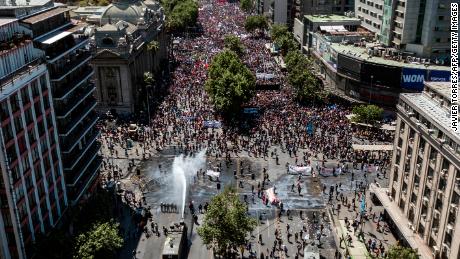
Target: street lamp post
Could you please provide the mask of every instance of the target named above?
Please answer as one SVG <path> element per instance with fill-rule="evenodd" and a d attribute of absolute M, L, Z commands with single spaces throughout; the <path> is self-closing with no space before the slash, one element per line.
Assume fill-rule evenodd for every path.
<path fill-rule="evenodd" d="M 371 103 L 372 93 L 372 88 L 373 90 L 372 86 L 373 80 L 373 75 L 371 75 L 370 78 L 371 78 L 370 85 L 370 89 L 369 93 L 370 91 L 369 104 Z"/>
<path fill-rule="evenodd" d="M 151 120 L 150 115 L 150 107 L 149 103 L 150 99 L 149 96 L 150 98 L 149 90 L 151 89 L 152 85 L 148 84 L 146 87 L 147 92 L 146 97 L 147 101 L 147 105 L 148 119 L 148 126 L 150 127 Z"/>

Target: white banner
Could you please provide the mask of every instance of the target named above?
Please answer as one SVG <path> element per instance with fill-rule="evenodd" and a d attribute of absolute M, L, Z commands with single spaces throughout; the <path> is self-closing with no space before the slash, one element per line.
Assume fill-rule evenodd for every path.
<path fill-rule="evenodd" d="M 310 176 L 312 175 L 312 170 L 311 166 L 300 167 L 298 166 L 293 166 L 289 165 L 289 173 L 298 174 L 300 174 Z"/>
<path fill-rule="evenodd" d="M 268 201 L 272 204 L 275 204 L 279 202 L 279 200 L 276 196 L 274 192 L 274 188 L 273 187 L 266 190 L 266 192 Z"/>
<path fill-rule="evenodd" d="M 334 168 L 323 168 L 323 166 L 320 170 L 320 175 L 327 177 L 330 176 L 336 176 L 341 174 L 342 172 L 342 167 L 335 168 L 335 172 L 334 173 Z"/>
<path fill-rule="evenodd" d="M 216 178 L 220 177 L 220 172 L 215 171 L 211 170 L 207 170 L 206 173 L 206 175 L 213 177 L 217 177 Z"/>

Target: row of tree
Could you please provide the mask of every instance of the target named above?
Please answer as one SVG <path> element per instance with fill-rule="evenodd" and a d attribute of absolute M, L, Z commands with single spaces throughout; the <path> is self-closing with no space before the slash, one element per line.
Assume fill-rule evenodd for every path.
<path fill-rule="evenodd" d="M 161 3 L 165 11 L 166 15 L 166 24 L 167 28 L 171 31 L 184 31 L 187 27 L 191 27 L 195 25 L 198 17 L 198 3 L 193 0 L 161 0 Z"/>
<path fill-rule="evenodd" d="M 270 32 L 272 40 L 276 47 L 280 49 L 281 54 L 284 58 L 288 75 L 288 81 L 293 88 L 299 101 L 305 102 L 308 101 L 317 101 L 323 99 L 324 95 L 321 89 L 321 82 L 316 75 L 312 72 L 313 70 L 312 61 L 304 55 L 298 50 L 298 46 L 292 35 L 288 30 L 287 26 L 275 24 L 272 27 Z"/>

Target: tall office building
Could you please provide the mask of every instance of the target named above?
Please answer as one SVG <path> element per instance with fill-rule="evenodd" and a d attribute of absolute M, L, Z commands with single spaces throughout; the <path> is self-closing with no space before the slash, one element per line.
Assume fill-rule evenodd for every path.
<path fill-rule="evenodd" d="M 376 34 L 377 37 L 379 37 L 381 29 L 382 29 L 384 0 L 371 0 L 373 1 L 365 0 L 356 0 L 355 5 L 355 13 L 356 17 L 360 19 L 362 22 L 361 26 Z"/>
<path fill-rule="evenodd" d="M 91 78 L 94 73 L 90 64 L 91 52 L 88 48 L 89 38 L 84 32 L 84 26 L 72 23 L 67 7 L 58 6 L 29 16 L 20 20 L 20 24 L 26 31 L 30 31 L 36 46 L 44 52 L 50 76 L 52 95 L 56 112 L 57 126 L 61 148 L 65 179 L 67 186 L 67 195 L 73 205 L 87 197 L 96 188 L 99 170 L 102 161 L 98 153 L 101 144 L 97 141 L 100 132 L 96 127 L 98 117 L 95 111 L 96 103 L 95 94 L 95 86 Z"/>
<path fill-rule="evenodd" d="M 354 0 L 272 0 L 254 0 L 255 11 L 260 14 L 265 14 L 269 16 L 272 23 L 285 24 L 291 29 L 294 25 L 295 18 L 301 19 L 305 15 L 329 15 L 333 14 L 344 15 L 344 13 L 349 12 L 354 10 Z"/>
<path fill-rule="evenodd" d="M 397 227 L 401 240 L 405 241 L 413 247 L 418 249 L 423 258 L 459 258 L 460 238 L 460 222 L 458 215 L 458 209 L 460 198 L 460 134 L 453 131 L 450 127 L 450 83 L 430 82 L 425 84 L 425 91 L 421 93 L 409 93 L 401 94 L 399 104 L 397 105 L 398 113 L 389 189 L 387 191 L 387 197 L 382 197 L 383 201 L 389 198 L 391 202 L 383 202 L 385 208 Z"/>
<path fill-rule="evenodd" d="M 404 49 L 409 52 L 413 52 L 420 56 L 432 58 L 438 57 L 445 58 L 450 55 L 450 4 L 454 0 L 411 0 L 407 1 L 399 0 L 393 3 L 394 14 L 392 15 L 393 25 L 391 28 L 393 35 L 392 40 L 392 44 L 399 49 Z"/>
<path fill-rule="evenodd" d="M 441 63 L 446 60 L 450 52 L 450 33 L 449 29 L 450 13 L 450 4 L 454 0 L 378 0 L 374 1 L 364 0 L 355 0 L 355 10 L 356 16 L 362 20 L 364 27 L 376 33 L 379 41 L 387 46 L 391 46 L 404 51 L 414 53 L 415 56 L 436 59 Z"/>
<path fill-rule="evenodd" d="M 30 255 L 33 242 L 39 234 L 48 232 L 60 219 L 67 205 L 66 192 L 54 111 L 51 95 L 50 82 L 46 66 L 43 62 L 42 52 L 34 47 L 30 34 L 22 29 L 16 19 L 0 19 L 0 86 L 0 164 L 2 175 L 0 179 L 0 258 L 25 258 Z"/>

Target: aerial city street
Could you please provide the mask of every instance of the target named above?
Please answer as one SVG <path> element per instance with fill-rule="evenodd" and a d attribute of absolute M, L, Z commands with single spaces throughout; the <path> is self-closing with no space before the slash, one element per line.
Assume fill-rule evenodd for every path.
<path fill-rule="evenodd" d="M 74 2 L 43 0 L 4 0 L 0 5 L 1 158 L 0 215 L 0 258 L 148 259 L 267 258 L 352 258 L 411 259 L 460 258 L 460 225 L 457 221 L 460 196 L 460 135 L 451 126 L 451 62 L 447 36 L 438 32 L 449 31 L 450 11 L 458 7 L 450 0 L 427 0 L 423 6 L 415 1 L 341 1 L 199 0 L 85 0 Z M 436 26 L 425 21 L 433 17 L 439 20 Z M 438 7 L 418 13 L 425 5 Z"/>

